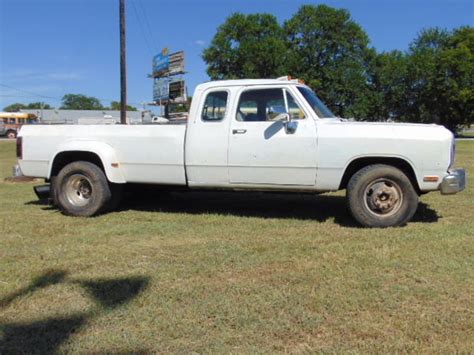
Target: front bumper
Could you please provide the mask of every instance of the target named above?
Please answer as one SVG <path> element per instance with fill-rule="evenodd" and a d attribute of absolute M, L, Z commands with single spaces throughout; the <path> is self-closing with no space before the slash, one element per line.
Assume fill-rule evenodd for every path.
<path fill-rule="evenodd" d="M 439 187 L 440 192 L 445 195 L 450 194 L 454 194 L 459 192 L 465 189 L 466 185 L 466 173 L 465 169 L 454 169 L 449 171 L 449 175 L 445 176 L 442 181 Z"/>

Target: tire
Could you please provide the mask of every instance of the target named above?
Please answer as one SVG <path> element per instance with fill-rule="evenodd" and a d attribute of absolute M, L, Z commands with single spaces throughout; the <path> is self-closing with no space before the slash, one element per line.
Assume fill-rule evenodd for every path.
<path fill-rule="evenodd" d="M 110 200 L 106 208 L 106 211 L 109 212 L 116 210 L 120 204 L 122 200 L 123 194 L 123 189 L 124 185 L 122 184 L 109 183 L 110 190 L 112 195 Z"/>
<path fill-rule="evenodd" d="M 50 204 L 57 207 L 58 202 L 56 201 L 58 200 L 57 195 L 58 186 L 57 185 L 57 176 L 52 176 L 50 180 L 50 190 L 51 188 L 50 195 Z"/>
<path fill-rule="evenodd" d="M 72 216 L 91 217 L 106 211 L 112 198 L 112 193 L 106 177 L 103 171 L 96 165 L 92 163 L 84 161 L 78 161 L 66 165 L 59 173 L 55 179 L 53 188 L 55 201 L 60 210 L 66 215 Z"/>
<path fill-rule="evenodd" d="M 8 130 L 10 131 L 7 131 L 6 135 L 8 139 L 15 139 L 17 136 L 17 132 L 13 130 Z"/>
<path fill-rule="evenodd" d="M 418 196 L 409 178 L 400 170 L 392 166 L 380 164 L 375 164 L 363 168 L 353 175 L 350 180 L 347 187 L 347 192 L 348 206 L 351 213 L 357 222 L 366 227 L 376 227 L 383 228 L 388 227 L 403 226 L 412 218 L 416 211 L 418 204 Z"/>

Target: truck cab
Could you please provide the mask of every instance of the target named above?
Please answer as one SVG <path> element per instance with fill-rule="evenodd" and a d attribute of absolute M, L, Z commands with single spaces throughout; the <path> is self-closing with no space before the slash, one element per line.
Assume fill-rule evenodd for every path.
<path fill-rule="evenodd" d="M 202 84 L 196 90 L 196 94 L 202 99 L 194 101 L 191 110 L 186 139 L 185 159 L 187 163 L 188 182 L 190 186 L 207 186 L 211 185 L 276 189 L 314 190 L 316 186 L 317 148 L 317 125 L 310 108 L 301 93 L 302 87 L 288 81 L 272 80 L 246 80 Z M 327 115 L 333 116 L 327 108 Z"/>

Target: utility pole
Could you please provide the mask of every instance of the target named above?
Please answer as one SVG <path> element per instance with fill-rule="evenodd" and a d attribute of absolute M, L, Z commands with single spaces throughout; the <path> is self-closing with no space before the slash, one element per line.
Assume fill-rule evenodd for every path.
<path fill-rule="evenodd" d="M 119 0 L 120 29 L 120 80 L 121 90 L 120 101 L 121 105 L 120 114 L 120 124 L 127 124 L 126 114 L 127 106 L 126 67 L 126 51 L 125 14 L 125 0 Z"/>

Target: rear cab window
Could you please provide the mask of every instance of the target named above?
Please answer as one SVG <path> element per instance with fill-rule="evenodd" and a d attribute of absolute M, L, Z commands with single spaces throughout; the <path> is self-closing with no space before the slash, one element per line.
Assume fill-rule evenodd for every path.
<path fill-rule="evenodd" d="M 202 121 L 209 122 L 215 122 L 223 120 L 227 111 L 228 93 L 227 91 L 214 91 L 209 93 L 208 93 L 205 99 L 203 108 L 201 113 L 201 117 Z"/>

